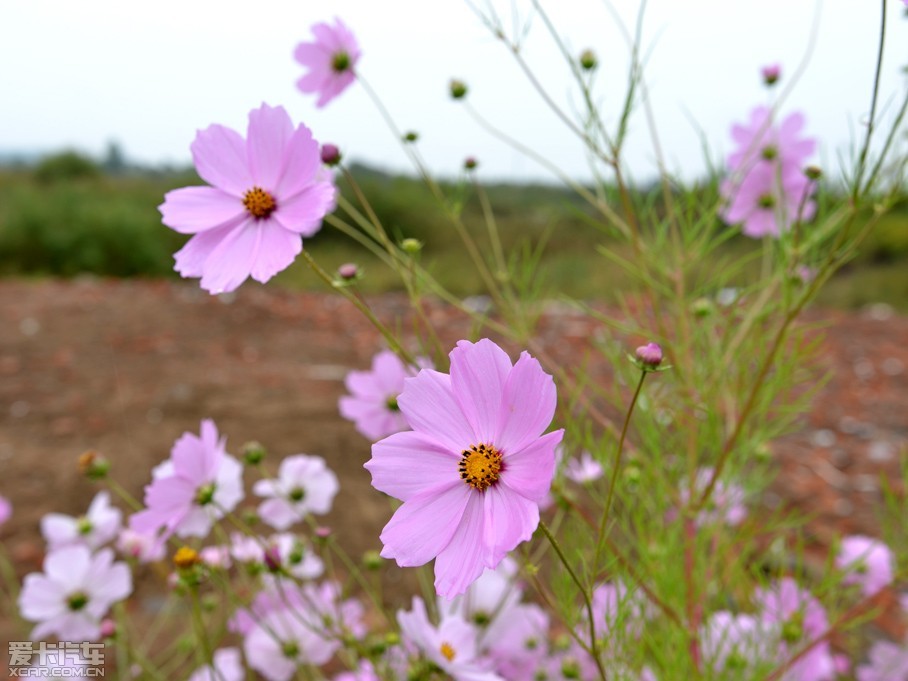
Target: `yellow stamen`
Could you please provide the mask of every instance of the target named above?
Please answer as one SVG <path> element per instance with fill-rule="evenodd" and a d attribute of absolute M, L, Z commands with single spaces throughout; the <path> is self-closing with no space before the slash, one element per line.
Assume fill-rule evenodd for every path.
<path fill-rule="evenodd" d="M 243 198 L 243 203 L 249 213 L 257 219 L 262 219 L 268 217 L 277 207 L 274 197 L 270 193 L 256 186 L 246 192 Z"/>
<path fill-rule="evenodd" d="M 460 477 L 468 484 L 479 491 L 483 491 L 498 481 L 502 465 L 502 455 L 492 446 L 483 444 L 472 445 L 469 450 L 462 451 L 462 459 L 459 465 Z"/>
<path fill-rule="evenodd" d="M 173 558 L 173 562 L 176 567 L 180 569 L 188 569 L 200 563 L 201 559 L 198 553 L 190 547 L 184 546 L 178 549 Z"/>
<path fill-rule="evenodd" d="M 456 653 L 452 646 L 448 642 L 443 642 L 440 647 L 440 651 L 443 656 L 450 662 L 455 658 Z"/>

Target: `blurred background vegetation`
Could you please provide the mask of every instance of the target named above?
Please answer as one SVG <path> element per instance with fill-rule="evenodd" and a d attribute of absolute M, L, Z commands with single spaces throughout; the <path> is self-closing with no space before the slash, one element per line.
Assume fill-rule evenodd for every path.
<path fill-rule="evenodd" d="M 173 271 L 173 254 L 188 239 L 163 226 L 157 208 L 168 189 L 202 183 L 192 169 L 142 168 L 128 164 L 114 143 L 103 160 L 95 160 L 75 151 L 65 151 L 25 163 L 11 163 L 0 169 L 0 276 L 71 277 L 86 273 L 112 277 L 178 277 Z M 546 285 L 575 297 L 609 301 L 629 284 L 618 267 L 602 254 L 602 249 L 620 249 L 619 244 L 594 221 L 588 206 L 569 191 L 553 185 L 485 184 L 505 250 L 539 264 L 533 276 Z M 421 181 L 354 165 L 350 172 L 393 239 L 416 238 L 425 244 L 420 262 L 454 293 L 464 296 L 482 292 L 481 281 L 461 274 L 470 271 L 461 243 L 444 212 Z M 820 303 L 849 309 L 881 301 L 908 312 L 908 198 L 903 198 L 883 220 L 854 260 L 834 277 L 821 295 Z M 356 262 L 366 273 L 360 287 L 367 292 L 393 291 L 400 286 L 392 271 L 328 224 L 315 238 L 306 240 L 305 246 L 329 272 L 344 262 Z M 464 222 L 481 244 L 487 239 L 480 201 L 471 181 L 466 177 L 442 184 L 451 201 L 460 208 Z M 276 284 L 298 289 L 324 289 L 324 284 L 299 260 L 276 278 Z M 724 257 L 762 249 L 761 244 L 737 235 L 727 241 L 709 266 L 722 266 Z M 635 203 L 659 206 L 660 191 L 642 188 L 633 197 Z M 707 203 L 717 194 L 714 182 L 696 189 Z M 338 182 L 345 197 L 354 196 L 342 178 Z"/>

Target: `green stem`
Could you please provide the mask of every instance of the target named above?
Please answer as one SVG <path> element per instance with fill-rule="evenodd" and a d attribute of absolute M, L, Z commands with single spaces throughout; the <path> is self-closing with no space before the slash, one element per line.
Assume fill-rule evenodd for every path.
<path fill-rule="evenodd" d="M 590 641 L 590 652 L 596 664 L 602 681 L 607 681 L 607 676 L 600 657 L 595 629 L 595 623 L 590 595 L 586 587 L 581 581 L 563 552 L 561 547 L 544 522 L 540 520 L 539 527 L 542 531 L 552 546 L 561 562 L 579 590 L 583 598 L 588 617 Z"/>
<path fill-rule="evenodd" d="M 642 370 L 638 383 L 625 417 L 617 447 L 606 501 L 600 521 L 598 530 L 594 564 L 598 565 L 600 552 L 614 494 L 626 437 L 630 421 L 647 375 L 650 371 Z"/>

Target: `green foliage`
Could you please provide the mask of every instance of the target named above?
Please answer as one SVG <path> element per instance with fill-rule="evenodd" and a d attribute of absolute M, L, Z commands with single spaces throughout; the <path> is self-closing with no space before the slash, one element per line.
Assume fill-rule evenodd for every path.
<path fill-rule="evenodd" d="M 34 175 L 39 182 L 46 183 L 84 179 L 93 179 L 99 177 L 101 171 L 97 164 L 90 158 L 76 151 L 67 150 L 62 152 L 43 158 L 35 168 Z"/>
<path fill-rule="evenodd" d="M 21 175 L 0 175 L 0 273 L 71 276 L 86 272 L 111 276 L 161 276 L 172 272 L 172 254 L 185 239 L 162 226 L 156 206 L 161 203 L 163 194 L 175 183 L 149 179 L 118 179 L 80 176 L 78 180 L 68 179 L 47 184 Z"/>
<path fill-rule="evenodd" d="M 0 274 L 67 276 L 90 273 L 106 276 L 177 276 L 173 271 L 173 253 L 188 239 L 162 226 L 157 208 L 170 188 L 203 183 L 191 172 L 162 175 L 105 176 L 93 161 L 73 151 L 48 156 L 34 172 L 10 171 L 0 173 Z M 574 193 L 556 186 L 495 184 L 482 187 L 495 209 L 495 221 L 512 282 L 524 298 L 531 288 L 534 299 L 556 290 L 573 297 L 616 302 L 617 292 L 636 285 L 627 268 L 633 255 Z M 420 180 L 353 165 L 352 172 L 358 186 L 394 243 L 412 236 L 425 244 L 420 263 L 451 292 L 461 297 L 485 293 L 483 283 L 477 276 L 463 277 L 467 261 L 448 213 L 458 214 L 492 269 L 496 269 L 476 188 L 465 181 L 441 183 L 450 205 L 442 206 Z M 908 203 L 903 202 L 882 218 L 854 259 L 821 294 L 823 304 L 854 307 L 873 302 L 887 302 L 901 309 L 908 309 L 908 270 L 900 265 L 908 256 Z M 401 289 L 398 274 L 328 225 L 305 246 L 329 271 L 345 262 L 358 262 L 367 274 L 359 286 L 368 293 Z M 707 254 L 712 269 L 723 272 L 724 286 L 743 286 L 760 274 L 760 244 L 723 229 Z M 715 203 L 715 186 L 706 186 L 682 197 L 684 213 L 713 221 L 703 207 Z M 286 287 L 320 289 L 324 284 L 299 261 L 277 278 Z M 633 204 L 660 216 L 664 213 L 658 192 L 641 190 L 632 197 Z M 351 185 L 340 177 L 339 189 L 357 210 L 364 211 Z M 682 235 L 688 248 L 694 248 L 695 229 Z M 609 205 L 620 204 L 612 189 L 604 189 Z M 351 223 L 343 208 L 335 214 Z M 709 271 L 700 267 L 698 277 Z"/>

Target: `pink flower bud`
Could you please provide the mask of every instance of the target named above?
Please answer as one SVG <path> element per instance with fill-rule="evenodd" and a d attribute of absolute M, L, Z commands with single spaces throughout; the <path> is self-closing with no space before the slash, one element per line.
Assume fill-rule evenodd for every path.
<path fill-rule="evenodd" d="M 663 352 L 661 347 L 655 343 L 651 342 L 643 346 L 638 347 L 635 352 L 635 358 L 648 368 L 656 368 L 663 362 Z"/>
<path fill-rule="evenodd" d="M 358 276 L 359 272 L 358 266 L 353 263 L 346 263 L 339 266 L 337 271 L 340 278 L 346 280 L 353 280 Z"/>
<path fill-rule="evenodd" d="M 330 166 L 335 166 L 341 162 L 341 154 L 337 146 L 333 144 L 327 143 L 321 146 L 321 159 L 324 164 Z"/>
<path fill-rule="evenodd" d="M 779 79 L 781 75 L 781 68 L 779 64 L 773 64 L 762 67 L 761 74 L 764 84 L 768 86 L 774 85 Z"/>
<path fill-rule="evenodd" d="M 116 632 L 116 625 L 114 621 L 110 618 L 106 618 L 101 621 L 100 626 L 100 635 L 104 638 L 109 638 L 114 636 Z"/>

